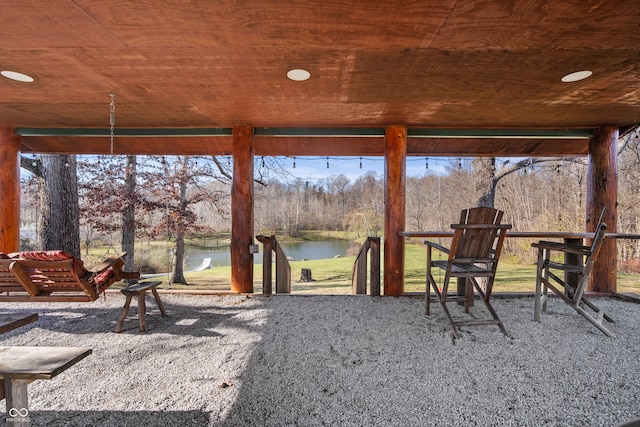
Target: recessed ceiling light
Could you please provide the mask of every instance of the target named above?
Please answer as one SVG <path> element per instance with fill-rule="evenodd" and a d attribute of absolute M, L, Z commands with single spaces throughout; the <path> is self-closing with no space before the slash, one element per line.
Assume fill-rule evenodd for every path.
<path fill-rule="evenodd" d="M 5 77 L 12 80 L 29 83 L 34 81 L 34 80 L 31 76 L 21 73 L 13 71 L 3 70 L 0 74 Z"/>
<path fill-rule="evenodd" d="M 593 74 L 592 71 L 585 70 L 583 71 L 579 71 L 568 74 L 561 78 L 562 82 L 574 82 L 579 81 L 585 79 L 589 77 Z"/>
<path fill-rule="evenodd" d="M 295 81 L 304 81 L 310 78 L 310 73 L 307 71 L 303 69 L 293 69 L 287 72 L 287 77 L 292 80 Z"/>

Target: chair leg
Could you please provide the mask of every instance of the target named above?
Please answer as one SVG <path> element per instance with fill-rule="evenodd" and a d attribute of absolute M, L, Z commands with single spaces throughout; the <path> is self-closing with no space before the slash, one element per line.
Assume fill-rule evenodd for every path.
<path fill-rule="evenodd" d="M 442 307 L 444 312 L 450 323 L 455 338 L 459 338 L 460 336 L 459 332 L 455 323 L 446 305 L 445 297 L 439 290 L 435 281 L 432 276 L 428 275 L 427 277 L 428 283 L 427 283 L 425 307 L 426 315 L 430 315 L 430 291 L 432 287 L 439 302 Z"/>
<path fill-rule="evenodd" d="M 426 315 L 430 315 L 430 296 L 431 290 L 430 285 L 431 287 L 431 280 L 429 276 L 430 274 L 428 271 L 426 278 L 426 282 L 425 301 L 425 313 Z"/>
<path fill-rule="evenodd" d="M 444 312 L 450 323 L 451 328 L 455 338 L 459 338 L 460 336 L 458 329 L 455 322 L 452 317 L 446 305 L 446 302 L 440 300 L 440 303 Z"/>
<path fill-rule="evenodd" d="M 510 337 L 504 325 L 499 317 L 493 308 L 490 302 L 489 297 L 492 285 L 491 283 L 487 285 L 487 293 L 485 294 L 480 287 L 478 283 L 475 280 L 474 283 L 478 292 L 487 309 L 501 331 L 505 336 Z"/>
<path fill-rule="evenodd" d="M 578 306 L 573 306 L 574 309 L 598 329 L 606 335 L 612 338 L 615 338 L 615 335 L 613 334 L 607 329 L 603 326 L 601 322 L 599 322 L 586 312 L 585 310 Z"/>
<path fill-rule="evenodd" d="M 604 319 L 611 323 L 615 323 L 614 319 L 609 316 L 596 306 L 589 300 L 583 297 L 581 301 L 582 303 L 586 305 L 592 310 L 597 313 L 601 318 L 600 320 Z"/>
<path fill-rule="evenodd" d="M 541 302 L 542 296 L 541 291 L 541 267 L 538 265 L 537 273 L 535 290 L 534 313 L 534 321 L 540 322 L 541 306 Z"/>

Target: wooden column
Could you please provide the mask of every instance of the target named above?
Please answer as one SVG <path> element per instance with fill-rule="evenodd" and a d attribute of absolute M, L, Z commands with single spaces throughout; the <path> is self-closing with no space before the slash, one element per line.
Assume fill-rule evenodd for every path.
<path fill-rule="evenodd" d="M 250 252 L 250 246 L 253 242 L 254 226 L 253 201 L 253 183 L 254 179 L 253 164 L 253 129 L 245 126 L 234 126 L 233 131 L 233 158 L 234 162 L 233 179 L 231 195 L 232 223 L 232 230 L 230 250 L 231 254 L 231 290 L 236 292 L 253 293 L 253 256 Z"/>
<path fill-rule="evenodd" d="M 384 240 L 384 295 L 399 296 L 404 290 L 404 257 L 405 253 L 404 240 L 398 233 L 405 230 L 405 216 L 406 164 L 407 140 L 407 128 L 402 126 L 390 126 L 386 129 L 385 140 L 385 166 L 384 170 L 385 180 L 385 217 Z"/>
<path fill-rule="evenodd" d="M 0 251 L 7 253 L 19 250 L 20 242 L 20 165 L 19 160 L 20 138 L 9 128 L 0 128 Z"/>
<path fill-rule="evenodd" d="M 606 209 L 604 220 L 607 226 L 607 233 L 617 233 L 617 197 L 618 187 L 617 154 L 618 127 L 608 126 L 597 130 L 589 143 L 589 155 L 587 179 L 586 226 L 587 231 L 594 231 L 599 219 L 602 209 Z M 617 265 L 616 239 L 605 239 L 593 268 L 588 290 L 595 292 L 616 293 Z"/>

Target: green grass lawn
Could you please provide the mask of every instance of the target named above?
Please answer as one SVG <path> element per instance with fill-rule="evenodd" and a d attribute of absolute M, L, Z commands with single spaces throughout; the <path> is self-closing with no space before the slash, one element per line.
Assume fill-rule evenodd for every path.
<path fill-rule="evenodd" d="M 351 273 L 355 256 L 344 257 L 320 260 L 291 261 L 292 293 L 307 294 L 351 294 Z M 493 292 L 533 292 L 535 288 L 535 278 L 536 270 L 534 265 L 523 265 L 511 263 L 507 260 L 500 262 Z M 166 283 L 161 286 L 166 289 L 193 289 L 230 290 L 230 267 L 215 267 L 215 268 L 198 272 L 186 273 L 185 277 L 190 285 L 167 285 L 167 278 L 158 278 Z M 405 250 L 405 292 L 425 292 L 425 248 L 419 245 L 407 244 Z M 633 293 L 640 294 L 640 275 L 632 274 L 618 273 L 617 289 L 619 293 Z M 257 263 L 254 267 L 254 291 L 258 293 L 262 292 L 262 265 Z M 302 268 L 309 268 L 312 272 L 313 282 L 303 282 L 299 281 Z M 273 271 L 275 283 L 275 265 Z M 436 275 L 436 280 L 442 278 Z"/>

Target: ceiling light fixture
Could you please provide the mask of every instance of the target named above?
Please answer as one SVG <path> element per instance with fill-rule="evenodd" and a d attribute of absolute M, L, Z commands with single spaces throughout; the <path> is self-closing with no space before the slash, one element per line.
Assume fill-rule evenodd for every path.
<path fill-rule="evenodd" d="M 29 83 L 34 81 L 34 80 L 31 76 L 21 73 L 13 71 L 5 70 L 4 70 L 0 72 L 1 75 L 9 79 L 17 81 Z"/>
<path fill-rule="evenodd" d="M 582 71 L 579 71 L 568 74 L 561 78 L 562 82 L 568 83 L 571 82 L 576 82 L 585 79 L 589 77 L 593 74 L 592 71 L 586 70 Z"/>
<path fill-rule="evenodd" d="M 297 81 L 304 81 L 310 78 L 310 74 L 307 70 L 301 69 L 292 69 L 287 72 L 287 76 L 290 80 Z"/>

